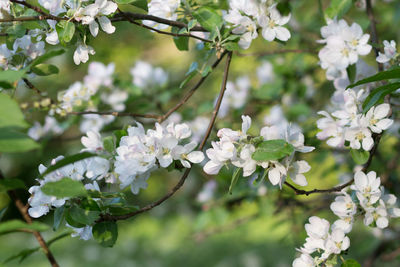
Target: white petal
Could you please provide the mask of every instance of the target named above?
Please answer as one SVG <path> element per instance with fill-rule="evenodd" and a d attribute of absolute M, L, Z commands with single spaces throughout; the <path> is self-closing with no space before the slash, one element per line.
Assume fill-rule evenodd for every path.
<path fill-rule="evenodd" d="M 222 167 L 222 165 L 213 161 L 208 161 L 203 168 L 204 172 L 208 174 L 213 175 L 218 174 L 218 173 Z"/>
<path fill-rule="evenodd" d="M 275 26 L 276 38 L 282 41 L 287 41 L 291 36 L 290 32 L 284 27 L 278 27 L 280 26 L 276 27 Z"/>
<path fill-rule="evenodd" d="M 270 170 L 269 169 L 268 176 L 268 177 L 270 181 L 273 185 L 276 185 L 280 182 L 281 178 L 281 173 L 277 170 L 279 169 L 274 168 Z"/>
<path fill-rule="evenodd" d="M 203 152 L 199 151 L 194 151 L 190 153 L 187 156 L 188 160 L 193 163 L 199 163 L 203 161 L 204 160 L 204 156 Z"/>
<path fill-rule="evenodd" d="M 380 120 L 377 124 L 376 122 L 376 125 L 379 129 L 384 130 L 388 129 L 393 123 L 393 120 L 389 119 L 384 119 Z"/>
<path fill-rule="evenodd" d="M 103 16 L 101 17 L 99 17 L 98 20 L 102 29 L 107 33 L 110 34 L 114 33 L 116 28 L 112 25 L 110 20 L 107 17 Z"/>
<path fill-rule="evenodd" d="M 272 29 L 268 27 L 264 27 L 266 28 L 263 28 L 262 33 L 263 38 L 267 40 L 268 41 L 273 41 L 275 39 L 276 35 L 276 34 L 275 30 Z"/>
<path fill-rule="evenodd" d="M 98 33 L 99 29 L 99 27 L 98 23 L 94 20 L 89 24 L 89 29 L 93 37 L 96 37 Z"/>

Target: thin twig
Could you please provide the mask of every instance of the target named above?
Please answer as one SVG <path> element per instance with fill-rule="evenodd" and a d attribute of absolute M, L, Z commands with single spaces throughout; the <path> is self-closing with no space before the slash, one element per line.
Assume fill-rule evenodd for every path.
<path fill-rule="evenodd" d="M 135 21 L 138 20 L 148 20 L 175 27 L 180 28 L 188 28 L 188 25 L 182 22 L 170 20 L 151 15 L 145 14 L 127 12 L 124 12 L 117 14 L 110 20 L 113 21 L 126 21 L 128 18 Z M 195 26 L 189 31 L 194 31 L 207 32 L 207 30 L 200 26 Z"/>
<path fill-rule="evenodd" d="M 371 40 L 373 44 L 373 49 L 376 57 L 380 56 L 379 55 L 380 50 L 377 46 L 379 42 L 379 40 L 376 27 L 376 22 L 373 11 L 371 2 L 370 0 L 366 0 L 366 12 L 368 17 L 370 21 L 370 28 L 371 36 Z M 382 63 L 378 63 L 378 69 L 379 71 L 383 71 L 384 68 Z"/>
<path fill-rule="evenodd" d="M 187 168 L 184 173 L 178 182 L 168 193 L 158 200 L 136 211 L 122 215 L 116 215 L 104 214 L 95 222 L 124 220 L 148 211 L 158 206 L 171 197 L 182 187 L 188 176 L 192 168 Z M 199 147 L 199 150 L 202 150 L 210 134 L 214 124 L 219 109 L 221 105 L 224 94 L 226 89 L 226 85 L 228 77 L 229 69 L 232 56 L 232 52 L 229 52 L 227 57 L 221 90 L 216 104 L 213 113 L 212 117 L 209 124 L 208 129 Z"/>
<path fill-rule="evenodd" d="M 41 93 L 41 91 L 28 80 L 29 79 L 23 78 L 24 83 L 32 90 L 33 90 L 40 95 Z"/>
<path fill-rule="evenodd" d="M 23 5 L 37 12 L 42 15 L 47 17 L 49 19 L 58 20 L 62 19 L 62 18 L 52 15 L 48 13 L 47 13 L 40 8 L 36 6 L 34 6 L 30 4 L 25 1 L 15 0 L 10 0 L 10 2 L 11 2 Z"/>
<path fill-rule="evenodd" d="M 129 22 L 136 25 L 164 35 L 170 35 L 176 37 L 187 37 L 194 38 L 200 40 L 204 42 L 212 43 L 212 41 L 207 39 L 202 38 L 189 33 L 190 34 L 183 34 L 175 33 L 159 30 L 155 28 L 149 26 L 142 23 L 137 22 L 125 13 L 118 9 L 121 15 L 125 17 Z"/>
<path fill-rule="evenodd" d="M 170 109 L 160 118 L 159 117 L 159 122 L 161 122 L 167 119 L 171 114 L 177 110 L 189 100 L 190 98 L 202 84 L 210 74 L 212 72 L 210 72 L 205 76 L 204 76 L 193 86 L 175 106 Z M 227 51 L 225 51 L 213 64 L 211 67 L 211 70 L 214 70 L 222 60 L 223 58 L 227 53 Z"/>
<path fill-rule="evenodd" d="M 23 218 L 28 224 L 32 224 L 32 219 L 29 215 L 27 209 L 27 208 L 19 198 L 14 190 L 10 190 L 9 189 L 8 194 L 13 201 L 14 201 L 15 205 L 21 214 Z M 40 233 L 36 231 L 32 231 L 33 234 L 42 248 L 48 260 L 53 267 L 59 267 L 58 263 L 57 262 L 49 248 Z M 4 178 L 1 172 L 0 175 L 0 179 L 4 179 Z"/>

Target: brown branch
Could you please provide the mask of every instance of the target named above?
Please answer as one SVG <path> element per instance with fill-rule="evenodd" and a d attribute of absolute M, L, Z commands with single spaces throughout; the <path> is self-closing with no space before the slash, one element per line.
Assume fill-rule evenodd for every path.
<path fill-rule="evenodd" d="M 170 20 L 151 15 L 145 14 L 127 12 L 123 12 L 119 14 L 117 14 L 110 20 L 113 21 L 127 21 L 129 16 L 129 20 L 135 20 L 133 21 L 140 20 L 148 20 L 175 27 L 180 28 L 188 28 L 188 25 L 182 22 Z M 200 26 L 195 26 L 190 30 L 193 31 L 207 32 L 207 30 Z"/>
<path fill-rule="evenodd" d="M 28 79 L 24 78 L 23 79 L 24 83 L 32 90 L 33 90 L 40 95 L 41 93 L 41 91 L 31 83 Z"/>
<path fill-rule="evenodd" d="M 10 2 L 23 5 L 35 11 L 44 16 L 48 19 L 59 20 L 64 19 L 66 18 L 61 18 L 47 13 L 40 8 L 36 6 L 34 6 L 30 4 L 25 1 L 15 0 L 10 0 Z"/>
<path fill-rule="evenodd" d="M 111 221 L 124 220 L 148 211 L 158 206 L 171 197 L 182 187 L 186 180 L 192 168 L 187 168 L 177 184 L 165 195 L 158 200 L 136 211 L 122 215 L 113 215 L 105 214 L 101 215 L 101 218 L 96 221 L 98 223 L 104 221 Z M 232 56 L 232 52 L 228 52 L 228 57 L 226 61 L 225 69 L 220 93 L 216 104 L 206 133 L 202 140 L 198 150 L 202 150 L 210 134 L 214 124 L 219 109 L 226 89 L 226 85 L 228 77 L 229 69 Z"/>
<path fill-rule="evenodd" d="M 366 0 L 366 12 L 368 17 L 370 21 L 370 28 L 371 36 L 371 40 L 373 44 L 373 49 L 376 57 L 380 56 L 379 55 L 380 50 L 377 46 L 379 42 L 379 40 L 376 27 L 376 22 L 373 11 L 372 7 L 371 0 Z M 378 63 L 378 69 L 379 71 L 383 71 L 383 65 L 382 63 Z"/>
<path fill-rule="evenodd" d="M 27 208 L 19 198 L 14 190 L 10 190 L 9 189 L 8 194 L 13 201 L 14 201 L 15 205 L 21 214 L 23 218 L 28 224 L 32 224 L 32 218 L 29 216 Z M 58 263 L 57 262 L 49 248 L 40 233 L 36 231 L 32 231 L 33 234 L 42 248 L 48 260 L 53 267 L 59 267 Z M 0 179 L 4 179 L 4 178 L 1 172 L 0 175 Z"/>
<path fill-rule="evenodd" d="M 41 15 L 39 16 L 28 16 L 16 17 L 4 19 L 0 19 L 0 22 L 3 23 L 8 22 L 25 21 L 31 21 L 46 20 L 50 19 L 59 21 L 62 20 L 67 20 L 67 18 L 56 17 L 58 18 L 56 20 L 53 15 L 52 17 L 51 17 L 47 15 Z"/>
<path fill-rule="evenodd" d="M 137 22 L 129 16 L 124 12 L 123 12 L 119 9 L 118 9 L 121 15 L 125 17 L 129 22 L 136 25 L 164 35 L 168 35 L 176 37 L 185 37 L 194 38 L 200 40 L 204 42 L 212 43 L 212 41 L 207 39 L 202 38 L 191 34 L 183 34 L 175 33 L 159 30 L 155 28 L 149 26 L 142 23 Z"/>
<path fill-rule="evenodd" d="M 161 122 L 167 119 L 171 114 L 177 110 L 189 100 L 190 98 L 202 84 L 210 74 L 211 72 L 208 73 L 208 74 L 200 79 L 184 96 L 180 101 L 180 102 L 170 109 L 160 118 L 159 117 L 159 122 Z M 211 67 L 212 70 L 214 70 L 222 60 L 223 58 L 227 53 L 227 51 L 225 51 L 213 64 Z"/>
<path fill-rule="evenodd" d="M 354 183 L 354 178 L 349 181 L 341 185 L 336 186 L 328 189 L 321 189 L 305 190 L 299 189 L 286 181 L 283 183 L 294 191 L 296 195 L 308 195 L 316 193 L 330 193 L 339 192 L 343 189 L 350 185 Z M 379 143 L 383 133 L 379 134 L 374 135 L 374 145 L 371 150 L 370 153 L 369 157 L 367 161 L 364 165 L 362 169 L 363 172 L 367 171 L 377 150 Z"/>
<path fill-rule="evenodd" d="M 70 112 L 66 114 L 69 115 L 84 115 L 89 114 L 106 115 L 110 115 L 118 117 L 137 117 L 142 118 L 159 119 L 160 117 L 160 115 L 152 114 L 141 114 L 124 112 L 108 111 L 83 111 L 79 112 Z"/>

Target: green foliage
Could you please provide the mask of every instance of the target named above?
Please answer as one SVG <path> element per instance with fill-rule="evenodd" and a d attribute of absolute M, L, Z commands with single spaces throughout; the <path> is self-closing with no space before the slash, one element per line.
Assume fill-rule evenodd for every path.
<path fill-rule="evenodd" d="M 193 11 L 193 16 L 200 24 L 203 27 L 207 30 L 211 32 L 213 32 L 222 27 L 223 21 L 222 17 L 213 9 L 209 7 L 201 7 L 194 12 Z"/>
<path fill-rule="evenodd" d="M 236 169 L 232 177 L 231 182 L 230 184 L 228 193 L 231 194 L 232 194 L 233 187 L 234 187 L 237 182 L 237 181 L 240 176 L 240 174 L 241 168 L 236 168 Z"/>
<path fill-rule="evenodd" d="M 31 68 L 31 71 L 37 75 L 40 76 L 46 76 L 54 74 L 58 74 L 59 73 L 59 69 L 55 66 L 50 64 L 40 64 Z"/>
<path fill-rule="evenodd" d="M 355 82 L 356 74 L 356 64 L 353 64 L 351 65 L 346 69 L 347 73 L 350 83 L 354 83 Z"/>
<path fill-rule="evenodd" d="M 65 206 L 61 206 L 61 207 L 56 208 L 54 212 L 53 230 L 56 231 L 57 231 L 60 226 L 60 225 L 64 219 L 65 213 L 64 215 L 65 210 Z"/>
<path fill-rule="evenodd" d="M 29 224 L 20 220 L 11 220 L 4 222 L 0 223 L 0 235 L 18 231 L 45 231 L 49 229 L 49 226 L 43 223 L 38 222 L 34 222 L 31 224 Z"/>
<path fill-rule="evenodd" d="M 148 9 L 147 0 L 116 0 L 114 1 L 118 4 L 130 4 L 137 7 L 142 9 L 146 11 L 148 11 Z"/>
<path fill-rule="evenodd" d="M 51 196 L 55 196 L 58 198 L 71 197 L 75 197 L 86 196 L 87 194 L 86 190 L 83 184 L 79 181 L 73 180 L 70 178 L 66 177 L 58 181 L 46 183 L 41 189 L 42 192 L 47 195 Z"/>
<path fill-rule="evenodd" d="M 28 136 L 27 135 L 17 131 L 16 129 L 9 127 L 1 127 L 0 130 L 0 152 L 11 153 L 25 152 L 28 151 L 32 150 L 37 149 L 41 146 L 37 143 Z"/>
<path fill-rule="evenodd" d="M 352 157 L 355 162 L 355 163 L 360 165 L 366 163 L 368 160 L 370 153 L 367 151 L 362 150 L 350 149 L 350 153 Z"/>
<path fill-rule="evenodd" d="M 67 43 L 71 41 L 74 36 L 75 30 L 75 24 L 72 22 L 61 20 L 56 25 L 56 30 L 61 44 L 65 45 Z"/>
<path fill-rule="evenodd" d="M 328 18 L 332 19 L 336 17 L 339 19 L 343 17 L 349 10 L 353 4 L 353 0 L 332 0 L 329 7 L 325 10 L 325 13 Z"/>
<path fill-rule="evenodd" d="M 178 50 L 183 51 L 188 51 L 189 49 L 189 39 L 188 37 L 180 36 L 178 37 L 173 37 L 173 40 L 175 44 L 178 49 Z M 179 33 L 179 28 L 173 26 L 171 32 L 176 34 Z"/>
<path fill-rule="evenodd" d="M 264 141 L 257 145 L 256 150 L 252 155 L 252 158 L 257 161 L 263 161 L 278 160 L 284 157 L 289 155 L 294 152 L 294 147 L 290 144 L 288 143 L 284 140 L 279 139 L 277 140 L 270 140 Z"/>
<path fill-rule="evenodd" d="M 95 224 L 92 231 L 94 239 L 101 245 L 105 247 L 113 247 L 118 237 L 118 227 L 116 223 L 117 222 L 101 222 L 96 224 Z"/>
<path fill-rule="evenodd" d="M 0 179 L 0 192 L 5 192 L 9 190 L 13 190 L 17 189 L 26 188 L 24 183 L 22 180 L 14 178 L 3 178 L 5 179 Z"/>
<path fill-rule="evenodd" d="M 88 152 L 83 152 L 81 153 L 75 154 L 64 158 L 58 161 L 53 165 L 49 166 L 41 175 L 43 177 L 48 174 L 56 170 L 65 166 L 84 159 L 97 156 L 98 155 Z"/>
<path fill-rule="evenodd" d="M 110 153 L 113 153 L 115 149 L 114 139 L 113 136 L 108 136 L 103 139 L 103 145 L 105 150 Z"/>
<path fill-rule="evenodd" d="M 380 72 L 374 75 L 367 78 L 361 80 L 355 83 L 348 86 L 347 88 L 352 88 L 363 84 L 380 81 L 394 79 L 400 79 L 400 68 L 396 68 L 394 69 Z"/>
<path fill-rule="evenodd" d="M 97 205 L 97 210 L 90 210 L 94 208 L 95 207 L 86 205 L 86 207 L 82 208 L 79 206 L 74 205 L 70 208 L 69 213 L 72 219 L 77 222 L 86 225 L 90 225 L 94 223 L 99 217 L 101 212 Z"/>
<path fill-rule="evenodd" d="M 363 102 L 363 112 L 366 113 L 370 108 L 383 101 L 385 96 L 395 91 L 399 88 L 400 88 L 400 82 L 394 82 L 396 83 L 392 83 L 384 85 L 374 89 Z"/>
<path fill-rule="evenodd" d="M 346 260 L 346 261 L 342 263 L 341 267 L 361 267 L 361 263 L 360 265 L 356 260 L 352 259 L 350 259 Z"/>
<path fill-rule="evenodd" d="M 24 116 L 18 105 L 16 101 L 9 96 L 5 94 L 0 94 L 0 127 L 27 127 L 28 125 L 25 121 Z"/>
<path fill-rule="evenodd" d="M 60 55 L 66 52 L 65 51 L 64 49 L 58 49 L 56 50 L 51 50 L 47 52 L 41 56 L 37 57 L 35 60 L 34 59 L 30 65 L 30 67 L 32 67 L 40 64 L 43 63 L 49 59 Z"/>
<path fill-rule="evenodd" d="M 16 71 L 12 70 L 6 70 L 4 71 L 0 71 L 0 81 L 8 83 L 12 83 L 17 81 L 21 79 L 25 76 L 26 72 L 26 70 L 20 70 Z"/>

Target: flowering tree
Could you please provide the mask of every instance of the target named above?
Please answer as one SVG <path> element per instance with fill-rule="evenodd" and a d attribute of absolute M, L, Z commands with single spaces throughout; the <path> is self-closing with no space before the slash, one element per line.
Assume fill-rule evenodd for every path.
<path fill-rule="evenodd" d="M 224 195 L 234 196 L 245 192 L 253 197 L 271 198 L 279 209 L 321 204 L 320 208 L 311 210 L 305 225 L 305 243 L 293 251 L 293 266 L 361 266 L 358 262 L 347 257 L 347 252 L 358 249 L 351 246 L 352 230 L 363 225 L 373 231 L 390 232 L 394 245 L 399 234 L 395 218 L 400 217 L 396 194 L 399 184 L 396 172 L 399 146 L 396 117 L 400 84 L 400 71 L 394 35 L 381 43 L 371 2 L 346 0 L 319 1 L 320 17 L 308 25 L 301 25 L 301 1 L 237 0 L 221 1 L 163 0 L 40 0 L 36 1 L 0 0 L 0 29 L 3 42 L 0 47 L 0 156 L 9 162 L 13 154 L 28 155 L 33 150 L 42 150 L 42 161 L 53 158 L 49 164 L 39 164 L 35 182 L 19 175 L 17 180 L 7 166 L 1 173 L 0 189 L 6 192 L 21 214 L 23 221 L 6 215 L 7 208 L 13 204 L 6 201 L 0 212 L 0 233 L 20 231 L 33 233 L 51 265 L 60 266 L 48 246 L 61 237 L 69 235 L 85 240 L 94 239 L 102 246 L 112 247 L 118 239 L 118 221 L 130 219 L 155 208 L 173 197 L 192 174 L 192 178 L 207 177 L 208 181 L 199 187 L 197 200 L 207 207 L 217 199 L 216 187 L 220 189 L 222 203 Z M 95 38 L 103 33 L 114 34 L 123 22 L 148 30 L 154 39 L 163 34 L 169 37 L 178 50 L 193 54 L 198 59 L 190 64 L 185 74 L 176 85 L 167 70 L 144 61 L 137 61 L 126 76 L 117 74 L 114 62 L 105 64 L 89 60 L 96 54 Z M 88 74 L 55 95 L 47 88 L 41 88 L 35 83 L 63 73 L 57 65 L 62 54 L 76 65 L 88 63 Z M 141 195 L 154 175 L 182 172 L 176 184 L 159 198 L 142 205 L 131 195 Z M 330 152 L 347 177 L 336 185 L 316 187 L 318 177 L 307 176 L 315 168 L 324 168 L 320 153 Z M 47 142 L 58 140 L 72 131 L 80 132 L 81 148 L 72 152 L 63 146 L 64 154 L 54 157 L 54 153 L 46 150 Z M 53 231 L 65 226 L 71 231 L 46 242 L 40 232 L 48 230 L 48 225 L 36 218 L 54 217 Z M 210 76 L 221 84 L 218 95 L 190 102 L 191 98 L 200 88 L 209 95 L 214 91 L 202 86 Z M 247 58 L 262 58 L 258 68 L 252 74 L 241 60 Z M 350 12 L 366 13 L 366 17 L 361 24 L 346 15 Z M 235 79 L 231 78 L 231 70 L 237 63 L 242 73 Z M 387 249 L 383 248 L 365 262 L 368 266 Z M 278 55 L 293 56 L 272 61 L 266 61 L 264 57 Z M 244 52 L 255 45 L 266 48 L 255 52 Z M 385 257 L 393 260 L 400 254 L 398 249 Z M 278 64 L 290 65 L 291 70 L 276 70 Z M 224 63 L 221 78 L 212 74 Z M 32 97 L 26 98 L 19 92 L 27 89 Z M 292 55 L 309 56 L 309 63 Z M 24 190 L 30 193 L 25 206 L 24 200 Z M 19 253 L 14 258 L 24 259 L 28 255 Z M 307 203 L 300 195 L 311 196 Z M 390 8 L 391 1 L 381 1 Z M 289 114 L 285 113 L 285 107 L 291 107 Z M 207 234 L 197 233 L 200 239 Z"/>

